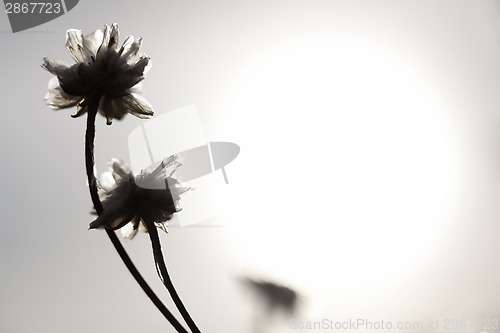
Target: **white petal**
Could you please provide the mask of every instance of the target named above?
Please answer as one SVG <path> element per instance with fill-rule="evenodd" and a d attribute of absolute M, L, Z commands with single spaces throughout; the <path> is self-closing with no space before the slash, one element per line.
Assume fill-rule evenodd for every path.
<path fill-rule="evenodd" d="M 116 158 L 112 158 L 108 163 L 108 169 L 114 179 L 115 182 L 118 183 L 128 179 L 129 177 L 133 177 L 133 173 L 129 167 L 125 162 L 121 160 Z"/>
<path fill-rule="evenodd" d="M 128 36 L 130 37 L 127 37 L 122 46 L 119 52 L 120 55 L 125 59 L 128 64 L 132 64 L 134 61 L 134 59 L 137 55 L 142 43 L 142 39 L 140 36 L 136 41 L 133 36 Z"/>
<path fill-rule="evenodd" d="M 97 52 L 102 43 L 103 39 L 103 31 L 99 29 L 90 34 L 85 37 L 83 43 L 85 51 L 88 57 L 94 57 L 94 60 L 95 59 Z"/>
<path fill-rule="evenodd" d="M 100 184 L 104 190 L 109 191 L 111 191 L 116 186 L 116 182 L 111 172 L 107 171 L 109 172 L 103 172 L 101 175 L 100 180 Z"/>
<path fill-rule="evenodd" d="M 142 232 L 148 232 L 147 228 L 143 222 L 141 221 L 139 224 L 138 230 Z"/>
<path fill-rule="evenodd" d="M 56 89 L 54 88 L 60 87 L 58 78 L 57 77 L 53 77 L 50 81 L 49 79 L 48 88 L 49 90 Z"/>
<path fill-rule="evenodd" d="M 134 42 L 135 40 L 133 36 L 127 36 L 124 41 L 121 48 L 120 49 L 118 53 L 121 55 L 122 55 L 125 53 L 127 53 L 131 46 Z"/>
<path fill-rule="evenodd" d="M 74 106 L 81 100 L 81 96 L 75 96 L 69 95 L 63 91 L 56 76 L 49 81 L 48 90 L 47 94 L 45 96 L 45 100 L 48 106 L 53 109 L 58 109 L 70 107 Z"/>
<path fill-rule="evenodd" d="M 96 56 L 96 60 L 97 58 L 101 59 L 103 56 L 108 50 L 108 46 L 110 39 L 111 29 L 112 28 L 107 25 L 105 25 L 103 33 L 103 37 L 102 42 L 98 50 Z"/>
<path fill-rule="evenodd" d="M 129 93 L 137 94 L 141 94 L 143 91 L 143 86 L 142 82 L 139 82 L 128 90 Z"/>
<path fill-rule="evenodd" d="M 71 55 L 76 62 L 86 63 L 92 60 L 88 59 L 86 53 L 84 49 L 84 39 L 81 30 L 73 29 L 67 30 L 66 39 L 66 46 Z"/>
<path fill-rule="evenodd" d="M 117 49 L 118 47 L 119 36 L 119 32 L 118 25 L 115 23 L 114 22 L 111 26 L 110 31 L 110 36 L 108 44 L 108 48 L 110 48 Z"/>
<path fill-rule="evenodd" d="M 79 103 L 78 105 L 77 103 L 77 109 L 75 113 L 70 116 L 74 118 L 75 118 L 79 117 L 83 115 L 87 112 L 87 105 L 85 104 L 83 105 Z"/>
<path fill-rule="evenodd" d="M 133 223 L 129 223 L 120 229 L 120 230 L 123 237 L 129 239 L 133 239 L 137 233 L 138 231 L 138 229 L 134 229 Z"/>
<path fill-rule="evenodd" d="M 148 59 L 148 61 L 146 66 L 143 71 L 143 75 L 144 75 L 150 70 L 152 66 L 152 62 L 150 58 L 146 55 L 145 54 L 141 54 L 140 57 L 142 58 L 144 57 Z"/>

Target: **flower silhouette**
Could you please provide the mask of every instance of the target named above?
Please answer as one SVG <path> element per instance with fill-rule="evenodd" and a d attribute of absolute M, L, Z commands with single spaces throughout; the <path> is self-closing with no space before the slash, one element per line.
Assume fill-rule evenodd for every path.
<path fill-rule="evenodd" d="M 101 187 L 104 191 L 103 212 L 99 217 L 90 224 L 90 229 L 101 228 L 106 228 L 115 230 L 123 227 L 122 232 L 124 237 L 132 239 L 140 229 L 147 232 L 147 227 L 144 218 L 152 219 L 157 227 L 166 231 L 168 221 L 172 218 L 174 213 L 178 212 L 177 204 L 180 199 L 180 195 L 190 189 L 181 186 L 172 175 L 180 165 L 175 155 L 165 159 L 155 168 L 148 168 L 135 177 L 127 165 L 123 161 L 116 159 L 110 160 L 108 164 L 109 172 L 104 174 L 101 183 Z"/>
<path fill-rule="evenodd" d="M 253 292 L 260 296 L 267 306 L 268 314 L 275 310 L 283 310 L 291 315 L 295 312 L 299 298 L 299 296 L 296 291 L 287 287 L 267 281 L 259 281 L 248 278 L 244 278 L 243 281 Z"/>
<path fill-rule="evenodd" d="M 116 159 L 110 160 L 107 186 L 98 183 L 94 173 L 94 159 L 95 123 L 97 112 L 104 116 L 108 125 L 115 119 L 122 119 L 128 112 L 140 118 L 147 118 L 153 115 L 153 109 L 149 102 L 139 95 L 141 83 L 150 63 L 148 56 L 138 54 L 142 41 L 131 36 L 127 37 L 120 48 L 118 44 L 119 32 L 117 24 L 112 24 L 83 37 L 81 30 L 71 29 L 66 32 L 66 46 L 76 63 L 71 65 L 45 57 L 41 66 L 55 76 L 49 82 L 49 90 L 45 97 L 47 105 L 55 110 L 77 106 L 76 113 L 71 117 L 78 117 L 88 113 L 85 137 L 85 166 L 90 194 L 95 212 L 98 216 L 90 225 L 90 229 L 104 228 L 112 244 L 134 278 L 146 294 L 158 309 L 179 333 L 188 332 L 151 289 L 133 263 L 123 247 L 114 230 L 124 227 L 124 237 L 133 238 L 139 229 L 149 232 L 157 272 L 171 296 L 174 303 L 188 326 L 193 333 L 200 333 L 177 293 L 169 276 L 163 257 L 157 227 L 166 231 L 167 223 L 178 210 L 177 205 L 181 194 L 190 189 L 182 187 L 172 175 L 179 165 L 175 155 L 165 159 L 155 167 L 148 168 L 135 177 L 125 163 Z"/>
<path fill-rule="evenodd" d="M 105 25 L 104 30 L 98 30 L 84 37 L 80 30 L 74 29 L 68 30 L 66 36 L 66 46 L 76 63 L 71 66 L 47 57 L 43 59 L 42 67 L 56 76 L 49 81 L 48 92 L 45 97 L 46 104 L 53 109 L 59 109 L 77 106 L 77 111 L 71 117 L 78 117 L 86 113 L 91 99 L 98 99 L 98 112 L 107 118 L 107 125 L 111 124 L 113 119 L 122 119 L 127 112 L 142 119 L 153 115 L 153 109 L 150 103 L 140 95 L 140 84 L 151 60 L 145 55 L 137 55 L 143 39 L 135 39 L 131 36 L 127 37 L 119 49 L 118 45 L 119 31 L 117 24 L 112 24 L 111 26 Z"/>

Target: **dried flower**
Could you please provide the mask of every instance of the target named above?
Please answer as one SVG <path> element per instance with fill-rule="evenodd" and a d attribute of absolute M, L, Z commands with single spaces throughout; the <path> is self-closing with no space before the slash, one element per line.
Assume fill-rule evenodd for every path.
<path fill-rule="evenodd" d="M 177 204 L 180 199 L 180 195 L 190 189 L 182 187 L 172 175 L 181 164 L 177 160 L 175 155 L 163 160 L 156 168 L 152 167 L 142 171 L 136 178 L 127 165 L 121 160 L 113 159 L 108 162 L 109 172 L 104 174 L 101 184 L 104 194 L 103 206 L 104 212 L 90 224 L 90 229 L 99 228 L 107 228 L 115 230 L 123 227 L 122 232 L 124 237 L 131 239 L 136 235 L 138 229 L 148 231 L 143 218 L 147 217 L 153 219 L 157 227 L 166 231 L 168 221 L 172 218 L 174 213 L 178 212 Z"/>
<path fill-rule="evenodd" d="M 153 115 L 153 110 L 151 105 L 146 99 L 139 95 L 141 82 L 151 60 L 145 55 L 137 55 L 143 39 L 136 39 L 132 36 L 127 37 L 119 49 L 118 42 L 119 32 L 117 24 L 112 24 L 111 27 L 106 24 L 104 30 L 98 30 L 84 37 L 80 30 L 72 29 L 68 30 L 66 36 L 66 46 L 76 63 L 72 65 L 67 65 L 62 62 L 44 57 L 42 67 L 57 77 L 55 77 L 49 81 L 49 90 L 45 97 L 47 105 L 56 110 L 77 105 L 77 111 L 71 117 L 79 117 L 88 111 L 89 98 L 99 98 L 98 112 L 106 117 L 108 126 L 115 119 L 122 119 L 125 114 L 129 113 L 141 118 L 147 118 Z"/>

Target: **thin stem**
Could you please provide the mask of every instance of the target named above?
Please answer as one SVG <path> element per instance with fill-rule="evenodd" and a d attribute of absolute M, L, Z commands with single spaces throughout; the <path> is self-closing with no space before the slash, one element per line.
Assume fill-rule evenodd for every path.
<path fill-rule="evenodd" d="M 98 215 L 102 215 L 103 207 L 98 194 L 97 181 L 93 171 L 94 165 L 94 150 L 95 128 L 95 120 L 98 108 L 99 98 L 92 98 L 88 106 L 88 114 L 85 141 L 85 148 L 86 170 L 88 179 L 89 189 L 93 204 Z M 136 281 L 157 308 L 179 333 L 189 333 L 177 320 L 156 295 L 141 275 L 126 252 L 118 238 L 113 230 L 106 229 L 107 234 L 119 255 L 122 260 Z"/>
<path fill-rule="evenodd" d="M 179 333 L 188 333 L 188 332 L 171 313 L 156 295 L 146 282 L 142 277 L 126 252 L 114 231 L 106 228 L 106 233 L 107 233 L 116 250 L 125 264 L 136 281 L 154 304 L 158 309 Z"/>
<path fill-rule="evenodd" d="M 158 273 L 163 283 L 166 287 L 170 294 L 174 302 L 185 321 L 188 326 L 193 333 L 201 333 L 185 307 L 179 296 L 176 291 L 170 278 L 164 259 L 162 252 L 158 233 L 153 219 L 149 216 L 142 217 L 146 225 L 150 237 L 155 261 Z"/>
<path fill-rule="evenodd" d="M 103 211 L 103 207 L 98 194 L 97 183 L 96 178 L 94 174 L 94 151 L 95 129 L 95 121 L 97 113 L 98 105 L 98 98 L 92 98 L 88 106 L 88 114 L 86 130 L 85 141 L 85 151 L 86 171 L 88 180 L 88 184 L 91 197 L 94 206 L 98 215 L 101 215 Z"/>

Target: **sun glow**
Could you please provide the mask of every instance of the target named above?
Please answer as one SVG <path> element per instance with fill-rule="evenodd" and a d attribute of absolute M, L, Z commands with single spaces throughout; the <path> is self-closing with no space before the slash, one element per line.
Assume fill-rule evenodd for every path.
<path fill-rule="evenodd" d="M 232 170 L 231 230 L 255 268 L 269 275 L 318 292 L 340 294 L 353 292 L 391 282 L 426 258 L 428 253 L 438 246 L 453 198 L 458 174 L 450 124 L 440 105 L 426 89 L 412 66 L 408 66 L 390 51 L 372 42 L 340 39 L 327 41 L 319 40 L 297 41 L 273 49 L 249 62 L 240 76 L 239 83 L 232 86 L 228 121 L 234 129 L 234 139 L 241 147 L 241 155 Z"/>

